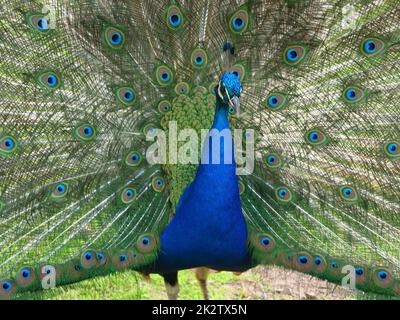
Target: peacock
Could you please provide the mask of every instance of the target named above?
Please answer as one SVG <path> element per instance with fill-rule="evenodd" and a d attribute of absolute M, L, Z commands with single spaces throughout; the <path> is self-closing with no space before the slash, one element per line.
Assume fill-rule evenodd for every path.
<path fill-rule="evenodd" d="M 259 265 L 274 265 L 298 271 L 339 284 L 347 277 L 355 289 L 394 297 L 400 294 L 400 6 L 399 0 L 142 0 L 0 0 L 0 298 L 11 299 L 22 293 L 71 283 L 128 269 L 147 275 L 156 273 L 164 277 L 169 299 L 178 298 L 178 271 L 195 268 L 205 296 L 208 270 L 243 272 Z"/>

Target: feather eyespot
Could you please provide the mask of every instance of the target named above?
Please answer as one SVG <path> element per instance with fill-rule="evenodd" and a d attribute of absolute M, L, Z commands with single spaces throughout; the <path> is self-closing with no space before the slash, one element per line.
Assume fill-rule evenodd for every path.
<path fill-rule="evenodd" d="M 124 188 L 121 194 L 121 201 L 126 204 L 129 204 L 133 202 L 136 198 L 136 190 L 130 187 Z"/>
<path fill-rule="evenodd" d="M 373 273 L 373 280 L 375 285 L 382 288 L 387 288 L 392 285 L 393 281 L 393 279 L 392 274 L 387 270 L 382 268 L 380 269 L 376 269 Z"/>
<path fill-rule="evenodd" d="M 184 24 L 184 20 L 185 18 L 181 10 L 178 6 L 174 5 L 170 6 L 166 9 L 165 18 L 166 23 L 168 28 L 173 31 L 177 31 L 181 29 L 182 25 Z"/>
<path fill-rule="evenodd" d="M 75 137 L 79 140 L 83 142 L 88 142 L 93 141 L 97 133 L 96 129 L 91 125 L 89 124 L 81 124 L 73 130 L 73 133 Z"/>
<path fill-rule="evenodd" d="M 284 186 L 279 187 L 275 188 L 275 195 L 278 201 L 285 203 L 286 203 L 290 202 L 293 198 L 293 196 L 291 191 L 288 187 Z"/>
<path fill-rule="evenodd" d="M 267 167 L 268 168 L 274 170 L 281 168 L 284 165 L 283 160 L 280 154 L 276 152 L 269 152 L 263 156 L 264 163 Z"/>
<path fill-rule="evenodd" d="M 266 106 L 267 110 L 272 111 L 277 111 L 281 110 L 287 106 L 288 102 L 288 100 L 284 94 L 278 93 L 272 93 L 267 97 L 266 102 Z"/>
<path fill-rule="evenodd" d="M 4 136 L 0 138 L 0 156 L 7 157 L 11 155 L 17 150 L 18 144 L 16 140 L 11 136 L 7 135 L 4 135 Z"/>
<path fill-rule="evenodd" d="M 339 193 L 343 201 L 349 204 L 353 204 L 359 201 L 359 198 L 357 190 L 352 186 L 350 185 L 344 185 L 339 188 Z"/>
<path fill-rule="evenodd" d="M 347 87 L 343 92 L 342 96 L 345 102 L 350 104 L 362 101 L 365 97 L 365 92 L 361 88 L 354 86 L 349 86 L 351 87 Z"/>
<path fill-rule="evenodd" d="M 188 83 L 184 82 L 179 82 L 175 87 L 175 93 L 179 95 L 187 95 L 189 93 L 190 87 Z"/>
<path fill-rule="evenodd" d="M 390 141 L 386 143 L 385 143 L 383 147 L 386 156 L 392 159 L 400 159 L 400 145 L 398 142 L 394 141 Z"/>
<path fill-rule="evenodd" d="M 22 287 L 27 287 L 32 284 L 35 280 L 36 278 L 35 273 L 33 268 L 29 267 L 24 267 L 18 271 L 16 278 L 17 284 Z"/>
<path fill-rule="evenodd" d="M 26 17 L 26 21 L 30 28 L 34 31 L 38 33 L 45 34 L 47 34 L 52 30 L 50 26 L 51 26 L 50 22 L 47 18 L 47 17 L 42 14 L 28 14 Z"/>
<path fill-rule="evenodd" d="M 285 63 L 292 66 L 297 65 L 303 61 L 306 55 L 307 51 L 305 47 L 297 45 L 293 46 L 290 46 L 285 49 L 284 54 L 284 59 Z"/>
<path fill-rule="evenodd" d="M 52 70 L 47 71 L 39 72 L 38 72 L 35 77 L 36 81 L 40 87 L 44 90 L 49 93 L 53 92 L 60 88 L 62 86 L 62 82 L 61 78 L 58 74 L 58 73 Z"/>
<path fill-rule="evenodd" d="M 118 104 L 123 107 L 128 106 L 132 106 L 136 101 L 136 95 L 133 89 L 132 88 L 127 86 L 127 87 L 126 88 L 125 86 L 117 88 L 115 94 L 117 101 Z"/>
<path fill-rule="evenodd" d="M 307 131 L 304 137 L 306 141 L 309 145 L 317 147 L 317 146 L 321 146 L 326 145 L 329 141 L 329 137 L 322 129 L 314 128 Z"/>
<path fill-rule="evenodd" d="M 248 30 L 250 19 L 249 14 L 247 10 L 242 8 L 242 9 L 237 10 L 236 12 L 232 14 L 229 20 L 229 28 L 232 33 L 237 34 L 241 34 Z"/>
<path fill-rule="evenodd" d="M 96 252 L 92 250 L 88 250 L 84 252 L 83 253 L 81 257 L 81 264 L 84 269 L 88 269 L 92 268 L 97 265 L 98 261 Z"/>
<path fill-rule="evenodd" d="M 148 253 L 152 252 L 155 248 L 157 243 L 156 244 L 157 241 L 154 235 L 150 234 L 144 234 L 139 237 L 137 241 L 137 246 L 138 250 L 142 253 Z"/>
<path fill-rule="evenodd" d="M 50 196 L 51 200 L 56 201 L 60 201 L 64 199 L 67 195 L 68 191 L 68 185 L 64 183 L 59 183 L 55 185 L 54 185 L 51 190 L 51 194 Z"/>
<path fill-rule="evenodd" d="M 253 245 L 262 251 L 266 253 L 270 253 L 271 252 L 275 249 L 276 245 L 275 239 L 270 235 L 266 233 L 256 233 L 251 237 L 251 241 Z"/>
<path fill-rule="evenodd" d="M 313 271 L 319 273 L 325 271 L 326 267 L 326 263 L 325 259 L 321 256 L 314 256 L 312 257 L 313 265 Z"/>
<path fill-rule="evenodd" d="M 12 296 L 16 289 L 16 287 L 14 283 L 11 279 L 3 279 L 5 280 L 0 280 L 0 298 L 9 298 Z"/>
<path fill-rule="evenodd" d="M 106 27 L 103 33 L 103 40 L 107 47 L 114 50 L 118 50 L 122 49 L 125 45 L 126 41 L 126 37 L 124 32 L 121 30 L 115 27 Z"/>
<path fill-rule="evenodd" d="M 230 70 L 230 73 L 235 74 L 240 80 L 242 83 L 245 79 L 246 75 L 246 70 L 244 65 L 238 63 L 238 64 L 233 65 Z"/>
<path fill-rule="evenodd" d="M 156 79 L 159 85 L 163 86 L 167 86 L 173 82 L 173 74 L 170 68 L 164 65 L 157 68 L 156 69 Z"/>
<path fill-rule="evenodd" d="M 200 48 L 198 48 L 194 50 L 191 55 L 191 63 L 194 68 L 199 69 L 200 69 L 206 66 L 208 61 L 208 57 L 206 51 Z"/>
<path fill-rule="evenodd" d="M 169 113 L 167 112 L 171 111 L 171 102 L 170 102 L 167 100 L 163 100 L 158 103 L 158 109 L 160 113 Z"/>
<path fill-rule="evenodd" d="M 381 40 L 377 38 L 368 38 L 364 40 L 363 40 L 361 44 L 361 51 L 365 56 L 370 57 L 376 56 L 380 54 L 384 49 L 385 47 L 385 43 Z"/>
<path fill-rule="evenodd" d="M 129 268 L 132 261 L 132 259 L 131 255 L 128 251 L 124 250 L 123 250 L 119 252 L 118 252 L 113 256 L 112 261 L 114 267 L 118 270 Z"/>
<path fill-rule="evenodd" d="M 142 160 L 142 154 L 137 150 L 131 150 L 127 155 L 125 159 L 125 164 L 129 167 L 136 167 L 140 165 Z"/>
<path fill-rule="evenodd" d="M 164 190 L 165 186 L 164 178 L 160 177 L 153 177 L 152 182 L 152 186 L 154 191 L 158 192 L 162 192 Z"/>
<path fill-rule="evenodd" d="M 314 261 L 310 255 L 304 252 L 299 252 L 301 253 L 297 253 L 293 258 L 293 267 L 297 269 L 298 270 L 305 272 L 311 270 L 313 267 L 313 263 Z"/>

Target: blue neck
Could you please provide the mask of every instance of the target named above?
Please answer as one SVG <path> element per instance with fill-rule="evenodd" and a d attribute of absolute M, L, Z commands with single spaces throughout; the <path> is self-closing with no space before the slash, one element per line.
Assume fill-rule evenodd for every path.
<path fill-rule="evenodd" d="M 164 231 L 161 237 L 161 248 L 158 268 L 165 272 L 201 266 L 205 266 L 220 270 L 244 270 L 249 264 L 249 257 L 247 253 L 247 230 L 241 207 L 233 148 L 230 149 L 231 163 L 224 163 L 224 143 L 233 143 L 228 120 L 228 107 L 217 101 L 214 121 L 212 129 L 222 130 L 226 128 L 230 134 L 220 138 L 219 152 L 220 156 L 220 164 L 211 164 L 211 155 L 208 163 L 200 163 L 194 181 L 186 188 L 181 197 L 174 216 Z M 209 151 L 214 147 L 211 141 Z M 204 146 L 203 157 L 207 150 Z"/>

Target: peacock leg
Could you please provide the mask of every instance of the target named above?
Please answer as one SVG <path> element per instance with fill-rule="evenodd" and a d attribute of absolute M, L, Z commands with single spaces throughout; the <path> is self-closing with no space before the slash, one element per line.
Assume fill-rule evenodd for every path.
<path fill-rule="evenodd" d="M 178 298 L 179 289 L 178 278 L 178 272 L 176 271 L 177 272 L 166 273 L 161 275 L 163 276 L 167 294 L 169 300 L 177 300 Z"/>
<path fill-rule="evenodd" d="M 203 294 L 204 300 L 209 300 L 209 297 L 207 285 L 207 280 L 209 272 L 209 269 L 204 267 L 200 267 L 202 268 L 196 268 L 195 270 L 195 274 L 198 281 Z"/>

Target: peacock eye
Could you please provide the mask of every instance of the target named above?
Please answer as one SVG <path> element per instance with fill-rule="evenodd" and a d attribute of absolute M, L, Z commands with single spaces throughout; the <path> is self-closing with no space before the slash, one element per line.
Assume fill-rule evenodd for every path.
<path fill-rule="evenodd" d="M 233 65 L 230 70 L 231 73 L 237 76 L 240 80 L 240 81 L 244 81 L 245 80 L 246 72 L 245 66 L 239 63 L 234 65 Z"/>
<path fill-rule="evenodd" d="M 151 234 L 144 234 L 139 237 L 137 241 L 137 247 L 140 252 L 144 253 L 148 253 L 153 251 L 156 245 L 156 238 Z"/>
<path fill-rule="evenodd" d="M 54 71 L 44 71 L 46 72 L 41 72 L 37 73 L 36 78 L 37 83 L 46 91 L 49 92 L 53 92 L 59 88 L 60 88 L 62 84 L 60 76 Z"/>
<path fill-rule="evenodd" d="M 136 99 L 136 96 L 133 89 L 130 87 L 121 87 L 116 90 L 116 95 L 117 101 L 120 105 L 125 106 L 131 106 L 135 103 Z"/>
<path fill-rule="evenodd" d="M 117 50 L 121 49 L 125 46 L 126 38 L 125 33 L 121 30 L 117 28 L 113 27 L 109 27 L 104 30 L 104 39 L 103 37 L 104 42 L 110 49 Z"/>
<path fill-rule="evenodd" d="M 265 165 L 270 169 L 277 169 L 282 167 L 283 165 L 283 163 L 281 155 L 276 152 L 272 152 L 268 153 L 263 156 L 264 162 Z"/>
<path fill-rule="evenodd" d="M 303 61 L 305 57 L 307 51 L 305 47 L 301 46 L 297 45 L 299 46 L 289 46 L 284 52 L 284 60 L 287 64 L 292 65 L 296 65 Z"/>
<path fill-rule="evenodd" d="M 97 255 L 97 259 L 101 262 L 105 259 L 105 255 L 101 252 L 98 252 Z"/>
<path fill-rule="evenodd" d="M 384 42 L 379 39 L 375 38 L 368 38 L 364 40 L 363 40 L 361 44 L 362 53 L 366 56 L 370 57 L 375 56 L 382 52 L 385 46 Z"/>
<path fill-rule="evenodd" d="M 284 186 L 283 186 L 275 189 L 275 193 L 277 200 L 281 202 L 286 203 L 292 200 L 292 192 L 289 190 L 290 189 Z"/>
<path fill-rule="evenodd" d="M 376 285 L 383 288 L 386 288 L 392 285 L 393 281 L 393 279 L 392 274 L 388 271 L 384 269 L 378 269 L 374 271 L 373 276 L 373 280 Z"/>
<path fill-rule="evenodd" d="M 347 185 L 340 187 L 340 190 L 339 190 L 342 200 L 349 204 L 351 204 L 355 203 L 359 200 L 357 191 L 356 190 L 353 186 Z"/>
<path fill-rule="evenodd" d="M 135 200 L 136 196 L 136 190 L 132 188 L 126 188 L 122 191 L 121 195 L 121 199 L 123 203 L 128 204 L 132 203 Z"/>
<path fill-rule="evenodd" d="M 356 267 L 358 268 L 355 268 L 355 272 L 356 276 L 362 276 L 364 273 L 364 269 L 360 267 Z"/>
<path fill-rule="evenodd" d="M 298 263 L 303 265 L 308 264 L 309 260 L 307 256 L 303 255 L 301 255 L 297 257 L 297 261 Z"/>
<path fill-rule="evenodd" d="M 158 103 L 158 109 L 160 113 L 166 113 L 170 111 L 171 109 L 171 103 L 167 100 L 163 100 Z"/>
<path fill-rule="evenodd" d="M 312 146 L 321 146 L 326 144 L 329 142 L 329 138 L 328 136 L 323 130 L 315 128 L 315 129 L 308 130 L 304 136 L 307 143 Z"/>
<path fill-rule="evenodd" d="M 31 274 L 31 271 L 28 269 L 25 269 L 21 270 L 21 276 L 24 278 L 29 278 Z"/>
<path fill-rule="evenodd" d="M 365 95 L 365 93 L 361 88 L 353 86 L 349 86 L 351 87 L 346 88 L 343 93 L 342 96 L 344 100 L 344 102 L 349 103 L 355 103 L 360 101 L 364 99 Z"/>
<path fill-rule="evenodd" d="M 274 250 L 276 243 L 273 237 L 270 235 L 266 233 L 256 233 L 251 239 L 252 242 L 255 246 L 263 251 L 268 253 Z"/>
<path fill-rule="evenodd" d="M 175 93 L 179 95 L 184 94 L 186 94 L 185 95 L 189 93 L 189 88 L 190 90 L 189 84 L 185 82 L 179 82 L 175 87 Z"/>
<path fill-rule="evenodd" d="M 159 85 L 164 86 L 166 86 L 172 83 L 173 79 L 173 74 L 170 68 L 164 65 L 163 66 L 159 66 L 156 70 L 156 79 Z"/>
<path fill-rule="evenodd" d="M 154 177 L 152 180 L 152 185 L 153 189 L 157 192 L 161 192 L 163 191 L 165 186 L 164 181 L 165 180 L 161 177 Z"/>
<path fill-rule="evenodd" d="M 140 165 L 142 160 L 142 154 L 137 150 L 132 150 L 134 151 L 130 151 L 126 157 L 125 162 L 127 166 L 132 167 L 136 167 Z"/>
<path fill-rule="evenodd" d="M 86 252 L 84 255 L 85 259 L 89 261 L 91 261 L 93 258 L 93 254 L 90 252 Z"/>
<path fill-rule="evenodd" d="M 208 59 L 207 54 L 204 49 L 198 48 L 194 50 L 191 55 L 191 62 L 193 67 L 197 69 L 204 68 L 202 67 L 206 66 Z"/>
<path fill-rule="evenodd" d="M 322 259 L 319 257 L 315 257 L 313 258 L 314 262 L 315 267 L 316 266 L 320 266 L 322 262 Z"/>
<path fill-rule="evenodd" d="M 239 9 L 232 15 L 229 21 L 229 25 L 230 31 L 234 33 L 235 34 L 240 34 L 244 32 L 248 29 L 249 23 L 249 14 L 247 10 L 243 9 Z"/>
<path fill-rule="evenodd" d="M 119 256 L 119 260 L 120 262 L 124 262 L 128 260 L 128 256 L 125 254 L 120 254 Z"/>
<path fill-rule="evenodd" d="M 68 187 L 67 184 L 63 183 L 58 183 L 60 184 L 57 184 L 52 187 L 51 194 L 50 198 L 55 201 L 61 200 L 65 198 L 67 194 Z"/>
<path fill-rule="evenodd" d="M 272 93 L 267 97 L 266 104 L 266 108 L 271 111 L 276 111 L 281 110 L 287 106 L 288 102 L 288 100 L 285 95 L 284 95 L 280 93 Z"/>
<path fill-rule="evenodd" d="M 5 291 L 9 291 L 12 289 L 12 285 L 11 282 L 7 281 L 3 281 L 2 284 L 2 289 Z"/>
<path fill-rule="evenodd" d="M 0 138 L 0 156 L 2 156 L 6 157 L 10 155 L 16 151 L 17 147 L 17 142 L 13 137 L 6 135 Z"/>
<path fill-rule="evenodd" d="M 88 124 L 83 124 L 75 128 L 73 132 L 75 137 L 81 141 L 86 142 L 93 141 L 96 135 L 96 131 L 94 127 L 92 125 Z"/>
<path fill-rule="evenodd" d="M 330 267 L 332 269 L 337 269 L 338 267 L 338 266 L 336 262 L 331 262 Z"/>
<path fill-rule="evenodd" d="M 47 33 L 51 30 L 49 27 L 49 22 L 47 18 L 45 16 L 36 14 L 28 14 L 27 17 L 27 23 L 30 27 L 33 30 L 43 34 Z"/>
<path fill-rule="evenodd" d="M 167 8 L 166 13 L 166 22 L 169 29 L 175 31 L 179 30 L 182 26 L 184 21 L 184 16 L 182 12 L 178 6 L 172 5 Z"/>
<path fill-rule="evenodd" d="M 384 148 L 385 154 L 390 158 L 395 159 L 399 159 L 400 157 L 400 150 L 399 143 L 395 142 L 396 141 L 392 141 L 385 143 Z"/>

